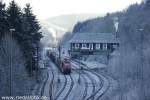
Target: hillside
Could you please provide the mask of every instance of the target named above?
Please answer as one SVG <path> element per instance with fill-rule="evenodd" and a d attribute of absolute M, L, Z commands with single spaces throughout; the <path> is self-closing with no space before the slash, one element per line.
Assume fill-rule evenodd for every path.
<path fill-rule="evenodd" d="M 72 31 L 73 28 L 76 23 L 80 21 L 84 21 L 88 19 L 96 18 L 97 17 L 102 15 L 100 14 L 72 14 L 70 15 L 63 15 L 50 18 L 46 20 L 47 22 L 58 26 L 62 28 L 69 30 L 67 31 Z"/>
<path fill-rule="evenodd" d="M 82 22 L 78 22 L 74 27 L 73 29 L 73 33 L 82 33 L 86 32 L 95 33 L 110 33 L 115 32 L 114 21 L 112 16 L 109 15 L 111 14 L 107 14 L 107 15 L 103 17 L 99 17 L 88 20 Z"/>
<path fill-rule="evenodd" d="M 102 14 L 98 15 L 100 14 L 72 14 L 70 15 L 63 15 L 50 18 L 46 20 L 41 20 L 40 23 L 42 27 L 41 31 L 45 37 L 42 40 L 43 43 L 47 45 L 47 44 L 51 44 L 52 41 L 56 39 L 56 43 L 57 42 L 64 36 L 66 32 L 71 32 L 73 30 L 74 26 L 77 22 L 82 21 L 80 22 L 90 19 L 95 18 L 99 16 L 102 16 Z M 47 40 L 50 43 L 46 43 Z"/>

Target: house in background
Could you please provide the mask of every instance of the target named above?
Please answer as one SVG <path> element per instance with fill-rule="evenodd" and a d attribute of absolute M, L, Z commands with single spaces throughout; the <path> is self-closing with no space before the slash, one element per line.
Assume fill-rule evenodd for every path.
<path fill-rule="evenodd" d="M 117 38 L 115 33 L 74 33 L 74 35 L 70 41 L 69 40 L 70 45 L 70 49 L 69 51 L 71 56 L 76 55 L 80 53 L 81 55 L 81 53 L 86 55 L 95 54 L 108 54 L 112 52 L 119 47 L 119 39 Z"/>

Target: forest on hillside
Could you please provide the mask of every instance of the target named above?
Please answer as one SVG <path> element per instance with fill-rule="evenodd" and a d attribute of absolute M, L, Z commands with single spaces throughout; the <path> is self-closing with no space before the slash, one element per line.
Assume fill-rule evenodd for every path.
<path fill-rule="evenodd" d="M 108 70 L 108 74 L 112 77 L 119 82 L 119 86 L 117 92 L 112 95 L 111 98 L 109 96 L 107 100 L 116 100 L 116 95 L 117 97 L 119 93 L 119 100 L 149 100 L 150 98 L 150 68 L 150 17 L 150 0 L 146 0 L 140 4 L 135 4 L 131 5 L 126 9 L 120 12 L 112 13 L 100 18 L 93 19 L 82 22 L 77 23 L 74 28 L 73 33 L 77 33 L 90 32 L 94 35 L 94 33 L 101 32 L 107 33 L 114 32 L 113 18 L 117 16 L 119 23 L 119 25 L 117 33 L 119 38 L 120 38 L 120 46 L 119 50 L 120 56 L 116 56 L 110 59 L 109 61 Z"/>
<path fill-rule="evenodd" d="M 88 20 L 83 22 L 79 22 L 74 26 L 73 33 L 82 33 L 86 32 L 95 33 L 110 33 L 115 32 L 114 22 L 112 18 L 109 13 L 104 17 L 100 17 L 93 19 Z"/>

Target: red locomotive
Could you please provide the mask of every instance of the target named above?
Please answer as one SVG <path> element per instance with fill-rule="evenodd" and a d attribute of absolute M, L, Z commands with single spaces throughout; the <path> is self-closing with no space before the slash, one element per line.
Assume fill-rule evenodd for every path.
<path fill-rule="evenodd" d="M 69 59 L 67 58 L 60 59 L 60 57 L 57 57 L 59 56 L 55 53 L 57 52 L 47 52 L 47 56 L 55 63 L 63 74 L 70 74 L 71 72 L 71 64 Z"/>
<path fill-rule="evenodd" d="M 66 74 L 70 74 L 71 72 L 71 64 L 69 60 L 70 59 L 65 58 L 62 62 L 61 60 L 60 68 L 62 73 Z"/>

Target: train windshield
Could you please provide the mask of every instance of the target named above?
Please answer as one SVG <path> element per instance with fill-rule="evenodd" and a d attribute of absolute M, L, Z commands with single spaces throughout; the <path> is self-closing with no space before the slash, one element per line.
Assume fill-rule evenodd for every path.
<path fill-rule="evenodd" d="M 64 59 L 65 64 L 66 63 L 70 63 L 69 59 Z"/>

